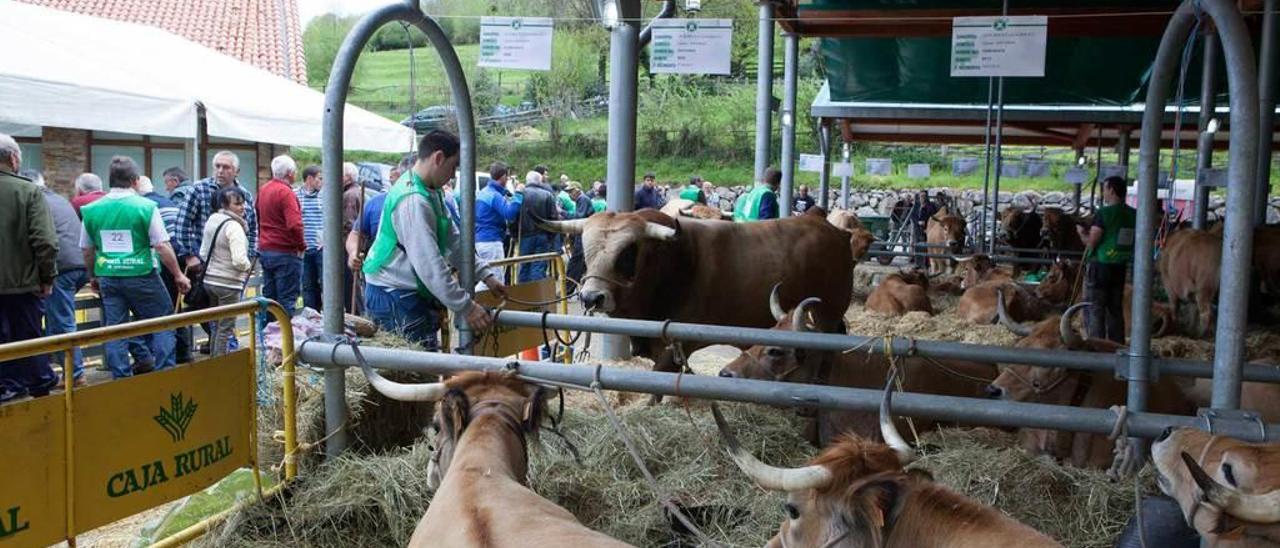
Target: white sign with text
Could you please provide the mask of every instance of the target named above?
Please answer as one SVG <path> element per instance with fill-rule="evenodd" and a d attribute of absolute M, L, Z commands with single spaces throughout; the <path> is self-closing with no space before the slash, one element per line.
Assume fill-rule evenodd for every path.
<path fill-rule="evenodd" d="M 480 27 L 480 51 L 477 65 L 481 67 L 504 69 L 515 69 L 548 71 L 551 67 L 553 30 L 553 20 L 549 18 L 517 17 L 482 17 Z"/>
<path fill-rule="evenodd" d="M 986 17 L 957 17 L 953 19 L 953 26 L 950 76 L 955 77 L 1044 77 L 1047 42 L 1047 16 L 991 16 Z"/>
<path fill-rule="evenodd" d="M 661 19 L 652 22 L 652 43 L 650 47 L 650 73 L 689 74 L 706 74 L 729 75 L 730 71 L 733 26 L 731 19 Z"/>

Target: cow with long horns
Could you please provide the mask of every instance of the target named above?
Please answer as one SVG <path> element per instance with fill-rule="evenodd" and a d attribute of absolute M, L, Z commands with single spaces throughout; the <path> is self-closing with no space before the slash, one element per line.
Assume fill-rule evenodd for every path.
<path fill-rule="evenodd" d="M 1247 443 L 1235 439 L 1217 436 L 1195 429 L 1168 429 L 1152 444 L 1152 459 L 1157 471 L 1157 484 L 1163 492 L 1177 501 L 1188 525 L 1195 529 L 1211 548 L 1235 548 L 1274 547 L 1280 545 L 1280 474 L 1274 473 L 1280 466 L 1280 445 Z"/>
<path fill-rule="evenodd" d="M 437 546 L 482 548 L 544 546 L 620 548 L 631 546 L 585 527 L 567 510 L 535 494 L 527 485 L 528 458 L 527 437 L 536 435 L 548 391 L 516 379 L 511 373 L 467 372 L 438 383 L 404 384 L 389 381 L 363 362 L 362 369 L 373 388 L 393 400 L 438 403 L 432 428 L 438 432 L 428 471 L 428 486 L 434 490 L 433 502 L 411 536 L 410 548 Z"/>
<path fill-rule="evenodd" d="M 786 347 L 757 345 L 748 349 L 721 369 L 720 377 L 767 380 L 859 388 L 875 388 L 882 385 L 892 366 L 890 357 L 865 351 L 848 352 L 811 350 Z M 915 356 L 895 357 L 900 367 L 904 391 L 964 397 L 983 397 L 987 383 L 996 376 L 996 368 L 991 364 L 954 360 L 940 360 Z M 824 446 L 846 433 L 855 433 L 872 440 L 878 433 L 875 414 L 855 411 L 819 409 L 808 439 L 817 446 Z M 807 298 L 788 313 L 774 302 L 770 305 L 779 315 L 775 330 L 799 332 L 815 331 L 809 313 L 819 305 L 820 298 Z M 920 419 L 914 423 L 918 432 L 936 429 L 941 423 Z"/>
<path fill-rule="evenodd" d="M 847 233 L 826 222 L 824 210 L 816 207 L 797 217 L 752 223 L 726 223 L 672 218 L 651 209 L 630 213 L 604 212 L 586 219 L 543 223 L 549 230 L 583 235 L 587 268 L 579 294 L 584 307 L 619 318 L 657 320 L 767 328 L 776 324 L 778 313 L 763 303 L 776 302 L 779 307 L 794 307 L 807 292 L 822 299 L 812 310 L 815 325 L 824 332 L 843 330 L 843 317 L 851 298 L 853 265 Z M 633 353 L 654 359 L 656 371 L 677 371 L 672 352 L 658 340 L 632 338 Z M 685 342 L 684 351 L 689 354 L 705 345 Z M 781 284 L 776 299 L 770 299 L 775 284 Z"/>
<path fill-rule="evenodd" d="M 1004 364 L 1000 374 L 987 390 L 989 397 L 1008 400 L 1106 409 L 1126 402 L 1127 386 L 1110 371 L 1096 372 L 1012 364 Z M 1024 449 L 1068 460 L 1075 465 L 1104 468 L 1112 461 L 1114 442 L 1106 436 L 1090 434 L 1054 433 L 1042 430 L 1025 428 L 1019 430 L 1019 440 Z M 1087 351 L 1114 354 L 1125 347 L 1113 341 L 1082 336 L 1071 324 L 1073 314 L 1091 303 L 1075 304 L 1059 317 L 1046 319 L 1034 325 L 1014 346 L 1018 348 Z M 1149 386 L 1149 412 L 1190 415 L 1195 410 L 1172 377 L 1163 376 Z"/>
<path fill-rule="evenodd" d="M 763 488 L 786 493 L 785 516 L 777 534 L 767 543 L 767 548 L 876 546 L 886 548 L 985 548 L 994 547 L 1021 548 L 1060 547 L 1056 541 L 990 507 L 981 504 L 932 481 L 926 472 L 905 469 L 914 458 L 914 452 L 898 432 L 891 418 L 891 387 L 887 387 L 880 408 L 880 427 L 885 443 L 879 443 L 854 435 L 844 436 L 804 467 L 789 469 L 764 464 L 740 445 L 717 406 L 712 408 L 717 427 L 732 459 L 743 472 Z"/>

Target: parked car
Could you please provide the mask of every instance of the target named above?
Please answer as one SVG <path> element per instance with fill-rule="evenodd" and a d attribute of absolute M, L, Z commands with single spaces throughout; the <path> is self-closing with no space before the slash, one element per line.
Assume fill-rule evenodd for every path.
<path fill-rule="evenodd" d="M 517 112 L 525 112 L 532 111 L 538 109 L 534 102 L 525 100 L 521 102 L 518 107 Z"/>
<path fill-rule="evenodd" d="M 456 123 L 456 109 L 451 105 L 438 105 L 424 108 L 413 115 L 401 121 L 401 124 L 411 128 L 418 133 L 424 133 L 434 130 L 441 129 L 455 131 Z"/>
<path fill-rule="evenodd" d="M 493 108 L 492 116 L 498 117 L 503 116 L 508 116 L 516 113 L 516 111 L 513 107 L 506 105 L 502 104 L 498 104 Z"/>

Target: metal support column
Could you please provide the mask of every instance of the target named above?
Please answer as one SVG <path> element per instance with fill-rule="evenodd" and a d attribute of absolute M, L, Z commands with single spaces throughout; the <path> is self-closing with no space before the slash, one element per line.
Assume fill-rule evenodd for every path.
<path fill-rule="evenodd" d="M 1197 150 L 1197 183 L 1194 196 L 1192 224 L 1195 229 L 1202 230 L 1206 228 L 1207 221 L 1210 187 L 1201 185 L 1203 181 L 1201 175 L 1204 171 L 1212 166 L 1213 142 L 1213 135 L 1208 131 L 1209 125 L 1215 114 L 1218 65 L 1220 50 L 1217 33 L 1210 29 L 1203 34 L 1203 46 L 1202 84 L 1198 125 L 1200 133 Z"/>
<path fill-rule="evenodd" d="M 638 40 L 641 9 L 639 0 L 621 0 L 618 4 L 620 18 L 617 23 L 610 31 L 611 36 L 610 47 L 608 155 L 606 179 L 608 187 L 607 203 L 610 211 L 625 212 L 634 210 L 637 101 Z M 628 359 L 631 355 L 629 338 L 614 335 L 602 337 L 602 354 L 604 359 Z"/>
<path fill-rule="evenodd" d="M 1119 126 L 1120 135 L 1118 139 L 1117 148 L 1119 159 L 1119 164 L 1127 168 L 1130 166 L 1131 138 L 1132 128 L 1128 126 Z M 1129 177 L 1128 172 L 1125 177 Z M 1101 157 L 1098 162 L 1101 163 Z"/>
<path fill-rule="evenodd" d="M 1258 114 L 1257 65 L 1247 28 L 1239 11 L 1231 0 L 1187 0 L 1181 4 L 1170 20 L 1163 36 L 1149 80 L 1140 146 L 1139 204 L 1134 259 L 1134 290 L 1131 306 L 1132 330 L 1130 352 L 1128 408 L 1133 411 L 1145 411 L 1148 385 L 1151 379 L 1150 306 L 1152 298 L 1156 188 L 1159 171 L 1159 150 L 1163 117 L 1170 86 L 1178 70 L 1181 54 L 1196 19 L 1195 10 L 1197 5 L 1212 18 L 1222 44 L 1227 69 L 1234 148 L 1230 150 L 1228 181 L 1228 211 L 1225 222 L 1214 366 L 1212 406 L 1216 408 L 1237 408 L 1239 401 L 1253 232 L 1252 215 L 1256 186 Z"/>
<path fill-rule="evenodd" d="M 788 33 L 783 35 L 784 41 L 784 96 L 780 119 L 782 128 L 781 159 L 780 159 L 782 178 L 779 208 L 779 218 L 786 218 L 792 215 L 795 169 L 795 148 L 796 104 L 799 37 L 796 33 Z"/>
<path fill-rule="evenodd" d="M 825 210 L 830 210 L 830 186 L 831 164 L 830 160 L 831 146 L 831 126 L 824 120 L 819 120 L 819 143 L 822 162 L 821 169 L 819 175 L 819 192 L 818 205 Z"/>
<path fill-rule="evenodd" d="M 847 174 L 841 176 L 841 194 L 842 208 L 846 209 L 850 209 L 850 184 L 851 176 Z M 842 164 L 851 165 L 851 147 L 849 142 L 842 142 Z"/>
<path fill-rule="evenodd" d="M 986 235 L 985 228 L 993 201 L 990 194 L 991 164 L 991 141 L 995 94 L 995 81 L 994 77 L 988 77 L 987 85 L 988 89 L 988 100 L 984 130 L 984 156 L 983 202 L 979 217 L 979 227 L 975 241 L 978 250 L 984 248 Z"/>
<path fill-rule="evenodd" d="M 771 133 L 773 64 L 774 36 L 773 4 L 770 0 L 763 0 L 759 5 L 758 56 L 757 79 L 755 159 L 753 173 L 755 182 L 760 182 L 770 162 L 771 154 Z"/>
<path fill-rule="evenodd" d="M 1266 0 L 1264 4 L 1263 22 L 1259 52 L 1260 63 L 1258 71 L 1259 81 L 1259 101 L 1257 165 L 1257 185 L 1254 215 L 1255 225 L 1260 226 L 1266 224 L 1270 185 L 1274 115 L 1276 103 L 1277 69 L 1276 64 L 1277 50 L 1280 46 L 1277 42 L 1277 0 Z"/>
<path fill-rule="evenodd" d="M 425 16 L 412 0 L 388 5 L 363 16 L 345 38 L 335 59 L 325 97 L 322 145 L 322 158 L 325 179 L 336 183 L 342 179 L 344 110 L 353 72 L 360 54 L 367 42 L 379 28 L 392 21 L 405 21 L 415 25 L 426 35 L 440 56 L 451 90 L 453 103 L 457 108 L 459 136 L 461 142 L 460 163 L 461 176 L 467 189 L 462 191 L 464 215 L 469 218 L 474 199 L 474 124 L 469 93 L 460 62 L 446 35 L 435 21 Z M 336 456 L 347 447 L 345 385 L 343 370 L 334 368 L 325 371 L 326 455 Z M 346 259 L 342 253 L 325 253 L 323 267 L 323 324 L 326 335 L 343 334 L 343 280 Z M 325 185 L 322 196 L 325 208 L 324 246 L 332 250 L 342 250 L 345 237 L 341 230 L 341 184 Z M 470 290 L 474 287 L 474 262 L 468 261 L 459 267 L 462 284 Z M 474 257 L 474 230 L 468 224 L 462 231 L 464 256 Z"/>
<path fill-rule="evenodd" d="M 988 252 L 994 254 L 997 241 L 997 235 L 999 227 L 999 199 L 1001 175 L 1003 160 L 1002 146 L 1004 99 L 1004 78 L 1000 76 L 997 80 L 997 97 L 996 124 L 994 138 L 995 160 L 995 170 L 991 192 L 991 224 L 988 245 Z"/>

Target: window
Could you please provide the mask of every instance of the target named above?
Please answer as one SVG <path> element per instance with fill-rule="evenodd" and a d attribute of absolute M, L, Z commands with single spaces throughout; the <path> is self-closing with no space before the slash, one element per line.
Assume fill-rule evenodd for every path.
<path fill-rule="evenodd" d="M 38 143 L 21 143 L 20 141 L 19 146 L 21 152 L 23 169 L 32 169 L 43 172 L 42 151 L 42 145 Z"/>
<path fill-rule="evenodd" d="M 170 167 L 180 167 L 191 177 L 190 160 L 190 156 L 183 149 L 151 149 L 151 167 L 149 175 L 152 179 L 157 188 L 162 188 L 163 180 L 163 172 Z"/>
<path fill-rule="evenodd" d="M 146 149 L 141 146 L 92 145 L 90 151 L 92 172 L 98 175 L 103 181 L 104 190 L 110 186 L 109 175 L 110 162 L 114 156 L 121 155 L 130 157 L 137 163 L 140 171 L 145 170 Z"/>

